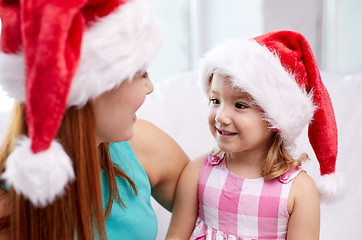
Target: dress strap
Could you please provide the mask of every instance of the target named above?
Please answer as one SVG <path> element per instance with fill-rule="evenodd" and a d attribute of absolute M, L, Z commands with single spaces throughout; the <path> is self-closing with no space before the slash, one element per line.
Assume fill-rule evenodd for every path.
<path fill-rule="evenodd" d="M 223 158 L 224 159 L 226 155 L 226 153 L 221 151 L 215 154 L 214 151 L 210 153 L 206 156 L 206 158 L 207 162 L 212 165 L 217 165 L 222 162 Z"/>
<path fill-rule="evenodd" d="M 280 176 L 279 177 L 279 181 L 284 184 L 286 184 L 295 179 L 300 172 L 305 171 L 299 166 L 297 166 L 290 169 L 286 172 Z"/>

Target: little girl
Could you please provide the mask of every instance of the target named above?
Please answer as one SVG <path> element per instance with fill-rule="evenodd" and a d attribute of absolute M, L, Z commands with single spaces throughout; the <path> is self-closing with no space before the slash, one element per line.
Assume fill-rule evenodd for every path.
<path fill-rule="evenodd" d="M 230 40 L 218 46 L 205 55 L 201 62 L 201 78 L 204 89 L 209 97 L 209 128 L 219 147 L 190 163 L 185 169 L 179 181 L 173 213 L 167 239 L 286 239 L 290 240 L 303 239 L 319 239 L 320 219 L 320 197 L 332 197 L 333 189 L 321 188 L 319 194 L 315 182 L 301 168 L 301 163 L 308 158 L 306 153 L 295 159 L 290 149 L 305 126 L 309 125 L 309 139 L 320 165 L 320 170 L 326 182 L 333 182 L 337 151 L 337 135 L 335 119 L 331 102 L 328 93 L 323 84 L 313 54 L 307 41 L 300 33 L 289 31 L 280 31 L 266 34 L 251 40 Z"/>

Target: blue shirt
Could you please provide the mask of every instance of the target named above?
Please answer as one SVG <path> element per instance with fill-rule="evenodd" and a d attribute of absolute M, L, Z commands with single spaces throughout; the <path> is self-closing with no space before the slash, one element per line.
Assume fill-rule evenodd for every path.
<path fill-rule="evenodd" d="M 121 199 L 126 206 L 126 209 L 114 199 L 114 200 L 110 214 L 106 220 L 106 230 L 108 240 L 119 239 L 152 240 L 156 239 L 157 233 L 157 219 L 150 202 L 151 192 L 150 182 L 146 173 L 134 154 L 128 142 L 122 142 L 120 143 L 112 143 L 110 146 L 110 152 L 112 161 L 123 169 L 123 170 L 135 183 L 137 190 L 137 194 L 136 196 L 131 187 L 127 181 L 119 177 L 116 178 L 117 182 L 117 185 Z M 108 183 L 105 172 L 102 169 L 103 196 L 104 200 L 104 208 L 106 208 L 109 194 Z"/>
<path fill-rule="evenodd" d="M 152 240 L 156 239 L 157 233 L 157 219 L 150 202 L 151 192 L 150 182 L 146 173 L 134 154 L 128 142 L 110 143 L 110 152 L 112 161 L 122 168 L 125 173 L 134 181 L 137 189 L 137 196 L 133 191 L 133 190 L 127 181 L 119 177 L 116 177 L 117 185 L 121 199 L 127 208 L 125 208 L 114 199 L 111 211 L 106 220 L 106 231 L 108 240 L 134 240 Z M 109 195 L 108 180 L 103 169 L 102 171 L 102 183 L 104 208 L 105 210 L 108 202 Z M 6 190 L 8 189 L 4 186 L 0 186 Z"/>

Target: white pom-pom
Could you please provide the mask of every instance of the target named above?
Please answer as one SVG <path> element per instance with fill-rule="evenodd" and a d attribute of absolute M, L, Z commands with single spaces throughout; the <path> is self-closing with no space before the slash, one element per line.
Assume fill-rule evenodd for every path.
<path fill-rule="evenodd" d="M 1 178 L 5 180 L 7 185 L 13 187 L 18 194 L 21 194 L 30 200 L 36 207 L 44 207 L 50 203 L 52 203 L 56 197 L 62 195 L 68 182 L 75 178 L 71 160 L 64 150 L 61 144 L 54 140 L 49 148 L 45 151 L 34 154 L 31 150 L 30 146 L 31 142 L 28 137 L 23 136 L 18 139 L 18 144 L 6 161 L 6 169 Z"/>
<path fill-rule="evenodd" d="M 344 180 L 342 176 L 336 173 L 332 173 L 334 174 L 329 174 L 323 175 L 316 181 L 317 189 L 318 187 L 320 197 L 320 201 L 323 203 L 333 203 L 338 201 L 343 198 L 345 190 L 345 184 Z"/>

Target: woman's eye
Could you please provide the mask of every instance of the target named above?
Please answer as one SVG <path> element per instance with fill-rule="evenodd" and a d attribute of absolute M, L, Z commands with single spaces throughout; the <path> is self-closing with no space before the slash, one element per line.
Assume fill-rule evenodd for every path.
<path fill-rule="evenodd" d="M 235 108 L 239 109 L 243 109 L 248 108 L 248 106 L 242 103 L 236 103 L 235 106 Z"/>
<path fill-rule="evenodd" d="M 148 72 L 145 72 L 142 76 L 142 78 L 148 78 Z"/>
<path fill-rule="evenodd" d="M 219 104 L 219 102 L 216 98 L 212 98 L 209 100 L 210 104 L 215 104 L 213 105 L 218 104 Z"/>

